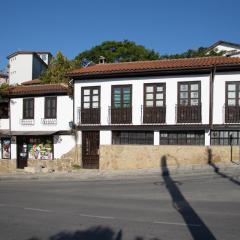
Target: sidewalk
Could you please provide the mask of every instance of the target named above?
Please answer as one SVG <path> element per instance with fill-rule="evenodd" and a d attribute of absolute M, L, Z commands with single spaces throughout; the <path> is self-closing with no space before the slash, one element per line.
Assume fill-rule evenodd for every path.
<path fill-rule="evenodd" d="M 86 169 L 74 170 L 70 172 L 63 172 L 41 173 L 27 173 L 23 171 L 17 171 L 14 173 L 0 173 L 0 181 L 15 181 L 38 180 L 55 180 L 59 181 L 72 180 L 78 180 L 82 181 L 95 180 L 128 179 L 135 178 L 152 177 L 161 175 L 165 172 L 168 171 L 170 175 L 178 177 L 190 176 L 197 175 L 210 175 L 214 173 L 217 177 L 217 174 L 222 175 L 227 174 L 227 177 L 231 177 L 235 178 L 240 179 L 240 165 L 230 163 L 228 164 L 215 164 L 211 166 L 209 165 L 193 165 L 182 167 L 168 167 L 168 169 L 148 169 L 126 170 L 98 170 Z"/>

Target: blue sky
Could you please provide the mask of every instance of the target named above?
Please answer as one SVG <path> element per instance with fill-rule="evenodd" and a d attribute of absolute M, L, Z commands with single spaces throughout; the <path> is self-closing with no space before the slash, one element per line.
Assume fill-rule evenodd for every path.
<path fill-rule="evenodd" d="M 106 40 L 122 40 L 126 39 L 131 40 L 157 51 L 161 54 L 182 52 L 190 48 L 196 48 L 202 46 L 208 46 L 220 39 L 233 42 L 240 43 L 240 19 L 239 14 L 240 4 L 240 0 L 91 0 L 10 0 L 2 0 L 0 3 L 1 14 L 0 21 L 0 70 L 7 64 L 6 56 L 11 53 L 18 50 L 44 50 L 52 52 L 54 55 L 59 49 L 69 58 L 73 58 L 80 52 L 98 44 Z"/>

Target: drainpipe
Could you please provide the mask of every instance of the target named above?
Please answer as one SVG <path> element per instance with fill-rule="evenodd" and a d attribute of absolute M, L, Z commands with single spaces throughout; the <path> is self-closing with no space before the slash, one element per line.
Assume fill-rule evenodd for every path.
<path fill-rule="evenodd" d="M 215 66 L 211 69 L 210 78 L 210 84 L 209 97 L 210 101 L 209 108 L 209 125 L 210 131 L 213 127 L 213 104 L 214 88 L 214 81 L 216 70 L 216 66 Z"/>

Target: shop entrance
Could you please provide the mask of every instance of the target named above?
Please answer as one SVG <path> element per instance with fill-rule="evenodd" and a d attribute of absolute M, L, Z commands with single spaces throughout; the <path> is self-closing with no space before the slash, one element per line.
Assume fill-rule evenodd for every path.
<path fill-rule="evenodd" d="M 82 134 L 82 154 L 83 168 L 98 169 L 99 167 L 99 131 L 83 131 Z"/>
<path fill-rule="evenodd" d="M 17 137 L 17 168 L 24 169 L 22 168 L 27 167 L 28 152 L 27 145 L 27 138 L 25 137 Z"/>

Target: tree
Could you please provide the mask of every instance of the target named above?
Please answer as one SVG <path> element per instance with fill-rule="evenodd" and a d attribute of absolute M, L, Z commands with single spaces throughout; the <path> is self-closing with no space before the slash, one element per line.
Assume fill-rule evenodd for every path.
<path fill-rule="evenodd" d="M 74 63 L 76 67 L 80 67 L 85 65 L 89 62 L 93 62 L 97 63 L 99 62 L 99 58 L 100 56 L 104 56 L 106 60 L 106 62 L 111 63 L 120 62 L 137 61 L 152 60 L 156 60 L 160 58 L 160 57 L 159 53 L 158 53 L 153 50 L 148 49 L 141 45 L 138 45 L 134 42 L 126 40 L 122 41 L 106 41 L 101 44 L 94 47 L 89 50 L 84 51 L 75 57 L 74 62 Z"/>
<path fill-rule="evenodd" d="M 41 80 L 45 83 L 67 83 L 68 81 L 68 77 L 67 79 L 66 75 L 72 68 L 72 62 L 70 61 L 59 51 L 58 53 L 57 51 L 56 57 L 53 58 L 50 63 L 47 70 L 40 76 L 40 80 Z"/>
<path fill-rule="evenodd" d="M 187 50 L 187 51 L 181 54 L 177 54 L 163 55 L 162 54 L 161 59 L 171 59 L 188 58 L 204 57 L 211 56 L 221 56 L 226 52 L 224 51 L 219 51 L 219 52 L 212 50 L 209 52 L 208 53 L 207 48 L 201 47 L 199 47 L 199 48 L 195 50 L 191 49 Z"/>

